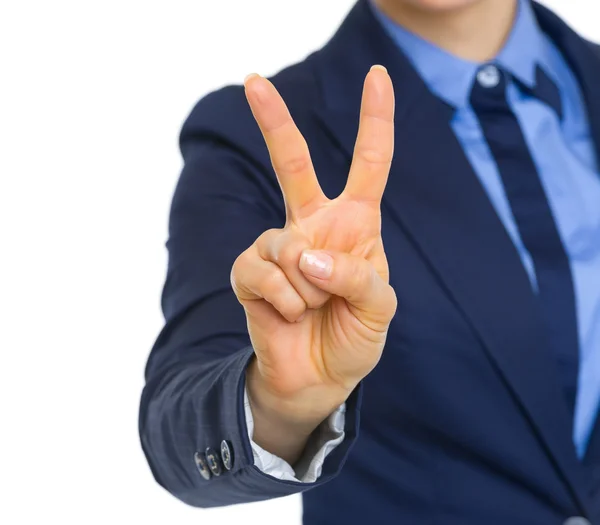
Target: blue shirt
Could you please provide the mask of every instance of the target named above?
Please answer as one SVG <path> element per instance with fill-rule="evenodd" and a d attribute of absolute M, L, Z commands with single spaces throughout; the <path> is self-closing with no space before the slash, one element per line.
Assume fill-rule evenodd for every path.
<path fill-rule="evenodd" d="M 539 28 L 529 0 L 520 0 L 517 16 L 510 35 L 494 62 L 529 87 L 535 86 L 535 69 L 538 64 L 560 89 L 564 113 L 562 121 L 552 108 L 524 93 L 512 82 L 508 88 L 508 101 L 521 126 L 540 176 L 570 261 L 575 290 L 580 348 L 580 363 L 573 438 L 579 458 L 584 455 L 600 405 L 600 180 L 584 102 L 577 80 L 557 48 Z M 456 108 L 451 125 L 498 215 L 515 245 L 535 290 L 536 278 L 533 263 L 521 239 L 506 196 L 497 167 L 469 102 L 470 91 L 481 64 L 464 60 L 450 54 L 401 27 L 375 8 L 375 14 L 391 37 L 407 56 L 433 93 Z M 402 144 L 396 146 L 401 154 Z"/>

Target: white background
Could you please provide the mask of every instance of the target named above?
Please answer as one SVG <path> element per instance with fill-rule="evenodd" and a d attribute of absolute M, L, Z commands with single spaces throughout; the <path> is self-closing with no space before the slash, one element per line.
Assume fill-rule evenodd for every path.
<path fill-rule="evenodd" d="M 162 324 L 159 301 L 166 262 L 165 243 L 170 199 L 181 165 L 176 143 L 180 125 L 198 97 L 227 83 L 240 83 L 249 71 L 271 74 L 323 44 L 352 5 L 352 0 L 97 0 L 0 0 L 0 522 L 13 525 L 54 522 L 65 524 L 195 524 L 199 523 L 285 525 L 300 523 L 300 500 L 295 497 L 273 502 L 206 511 L 185 507 L 155 484 L 141 452 L 137 432 L 137 412 L 146 356 Z M 600 41 L 598 0 L 546 0 L 587 37 Z"/>

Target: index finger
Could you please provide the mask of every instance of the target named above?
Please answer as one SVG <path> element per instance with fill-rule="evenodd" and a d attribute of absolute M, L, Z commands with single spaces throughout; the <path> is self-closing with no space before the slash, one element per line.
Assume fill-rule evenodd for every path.
<path fill-rule="evenodd" d="M 361 107 L 359 130 L 357 136 L 351 168 L 343 195 L 356 199 L 380 202 L 386 185 L 393 156 L 394 146 L 394 93 L 392 83 L 386 69 L 382 66 L 373 66 L 365 79 Z"/>
<path fill-rule="evenodd" d="M 308 213 L 317 206 L 327 200 L 319 185 L 312 163 L 307 143 L 295 124 L 283 99 L 270 81 L 258 75 L 250 75 L 245 82 L 246 95 L 255 119 L 260 128 L 270 154 L 272 164 L 282 190 L 288 213 L 294 218 L 302 211 Z"/>

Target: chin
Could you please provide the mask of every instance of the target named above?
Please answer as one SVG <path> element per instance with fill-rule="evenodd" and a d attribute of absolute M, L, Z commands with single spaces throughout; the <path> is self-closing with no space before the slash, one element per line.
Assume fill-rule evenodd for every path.
<path fill-rule="evenodd" d="M 406 4 L 410 4 L 414 7 L 429 11 L 436 11 L 440 12 L 458 10 L 487 0 L 394 0 L 397 2 L 401 2 Z"/>

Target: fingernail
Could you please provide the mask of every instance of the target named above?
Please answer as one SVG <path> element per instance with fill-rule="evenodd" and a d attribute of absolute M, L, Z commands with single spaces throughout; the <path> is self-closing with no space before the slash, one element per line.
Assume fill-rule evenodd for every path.
<path fill-rule="evenodd" d="M 251 73 L 247 75 L 244 80 L 244 85 L 246 85 L 248 81 L 254 77 L 260 76 L 256 73 Z"/>
<path fill-rule="evenodd" d="M 382 65 L 376 64 L 378 65 L 374 65 L 371 67 L 371 71 L 376 70 L 380 70 L 386 73 L 387 73 L 387 69 Z"/>
<path fill-rule="evenodd" d="M 314 277 L 325 279 L 331 276 L 333 269 L 333 259 L 326 253 L 319 251 L 304 250 L 302 253 L 300 260 L 299 267 L 305 273 Z"/>
<path fill-rule="evenodd" d="M 296 323 L 302 322 L 306 316 L 306 312 L 304 312 L 301 316 L 297 318 Z"/>

